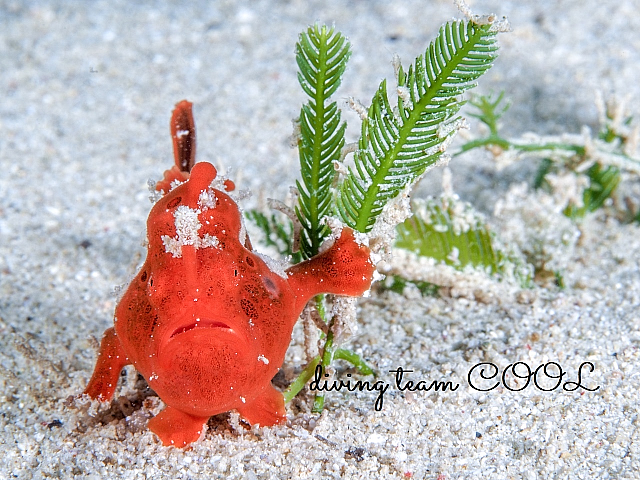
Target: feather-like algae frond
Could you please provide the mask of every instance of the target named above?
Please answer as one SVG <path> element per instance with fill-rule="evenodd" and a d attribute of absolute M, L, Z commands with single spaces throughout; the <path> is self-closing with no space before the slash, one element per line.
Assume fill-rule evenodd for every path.
<path fill-rule="evenodd" d="M 331 189 L 335 174 L 333 162 L 339 159 L 344 142 L 345 123 L 341 121 L 340 112 L 335 102 L 328 103 L 328 99 L 338 88 L 350 54 L 350 43 L 342 34 L 334 29 L 315 24 L 302 33 L 296 46 L 296 57 L 299 70 L 298 77 L 301 87 L 310 98 L 301 110 L 299 119 L 300 133 L 298 145 L 302 179 L 297 184 L 300 196 L 296 209 L 296 213 L 302 225 L 301 250 L 304 256 L 308 258 L 318 253 L 319 246 L 328 232 L 328 228 L 321 220 L 332 212 L 332 198 Z"/>
<path fill-rule="evenodd" d="M 468 265 L 476 267 L 487 268 L 492 274 L 498 270 L 498 257 L 493 247 L 490 233 L 480 217 L 474 213 L 470 205 L 457 204 L 464 208 L 455 213 L 450 202 L 443 202 L 449 205 L 444 205 L 440 202 L 432 200 L 430 201 L 415 201 L 413 207 L 414 215 L 398 226 L 397 233 L 396 246 L 407 249 L 422 256 L 429 257 L 457 268 L 463 268 Z"/>
<path fill-rule="evenodd" d="M 363 121 L 359 145 L 354 157 L 355 163 L 342 183 L 338 199 L 338 209 L 343 220 L 351 227 L 361 232 L 369 232 L 386 203 L 398 194 L 405 186 L 414 182 L 440 158 L 448 142 L 455 133 L 456 115 L 463 103 L 459 95 L 474 86 L 477 79 L 490 68 L 497 55 L 496 34 L 490 25 L 480 25 L 466 21 L 455 21 L 442 26 L 437 37 L 429 46 L 424 55 L 419 56 L 406 72 L 400 67 L 398 73 L 398 108 L 392 108 L 387 95 L 386 80 L 381 83 L 368 110 L 368 118 Z"/>
<path fill-rule="evenodd" d="M 470 204 L 451 198 L 442 197 L 438 200 L 415 201 L 413 205 L 413 216 L 397 227 L 396 246 L 409 250 L 421 256 L 428 257 L 461 270 L 469 266 L 484 270 L 490 274 L 496 274 L 503 277 L 512 277 L 523 286 L 530 286 L 532 279 L 532 268 L 524 259 L 512 252 L 506 252 L 496 244 L 494 236 L 485 223 L 483 217 L 476 213 Z"/>
<path fill-rule="evenodd" d="M 568 205 L 564 212 L 569 218 L 576 219 L 584 217 L 588 213 L 593 212 L 602 207 L 607 199 L 610 198 L 620 182 L 621 178 L 620 168 L 613 166 L 603 166 L 596 163 L 586 171 L 589 182 L 589 187 L 585 188 L 583 192 L 583 205 L 579 207 L 574 205 Z"/>

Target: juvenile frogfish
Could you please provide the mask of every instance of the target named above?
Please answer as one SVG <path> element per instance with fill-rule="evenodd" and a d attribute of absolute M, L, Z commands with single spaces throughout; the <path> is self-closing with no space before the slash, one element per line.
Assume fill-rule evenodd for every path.
<path fill-rule="evenodd" d="M 321 293 L 357 296 L 369 289 L 374 269 L 368 248 L 357 243 L 351 230 L 345 228 L 331 247 L 313 258 L 285 269 L 274 267 L 267 257 L 254 253 L 244 227 L 238 206 L 226 192 L 234 188 L 233 182 L 220 180 L 213 165 L 205 162 L 195 163 L 195 132 L 190 102 L 183 101 L 176 105 L 171 122 L 175 164 L 155 187 L 164 194 L 151 209 L 147 224 L 148 250 L 145 263 L 130 284 L 116 307 L 114 327 L 107 329 L 102 340 L 95 370 L 85 391 L 91 398 L 107 401 L 113 397 L 121 370 L 132 363 L 167 406 L 147 424 L 165 445 L 185 446 L 199 439 L 210 416 L 235 409 L 247 423 L 271 426 L 286 421 L 283 394 L 272 386 L 271 380 L 282 365 L 294 325 L 308 300 Z"/>

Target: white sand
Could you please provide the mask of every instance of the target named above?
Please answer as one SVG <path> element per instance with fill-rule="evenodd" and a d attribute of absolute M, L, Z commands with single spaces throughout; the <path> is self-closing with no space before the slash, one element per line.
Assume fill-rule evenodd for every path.
<path fill-rule="evenodd" d="M 133 6 L 133 2 L 0 1 L 0 459 L 0 479 L 60 478 L 187 479 L 222 478 L 412 478 L 445 479 L 640 478 L 640 441 L 638 409 L 640 382 L 640 229 L 597 213 L 583 224 L 578 245 L 564 257 L 566 290 L 540 289 L 526 295 L 486 294 L 422 299 L 416 292 L 375 294 L 361 303 L 359 335 L 351 345 L 380 372 L 380 381 L 392 382 L 391 368 L 414 369 L 407 379 L 450 380 L 461 385 L 455 392 L 400 392 L 390 386 L 381 412 L 373 410 L 376 394 L 332 393 L 322 418 L 309 415 L 308 405 L 297 400 L 288 409 L 291 425 L 243 432 L 235 415 L 214 420 L 206 438 L 186 451 L 163 447 L 146 428 L 146 417 L 158 411 L 158 401 L 152 396 L 139 408 L 144 389 L 130 369 L 117 394 L 132 399 L 104 407 L 66 400 L 82 391 L 91 373 L 100 336 L 111 325 L 115 303 L 114 286 L 126 284 L 144 254 L 141 244 L 148 209 L 146 181 L 160 176 L 172 161 L 168 122 L 174 104 L 185 97 L 193 102 L 198 132 L 198 158 L 228 169 L 239 188 L 255 192 L 243 205 L 246 209 L 271 197 L 283 199 L 297 176 L 297 154 L 287 146 L 292 124 L 303 98 L 295 76 L 294 45 L 299 31 L 315 20 L 335 23 L 351 39 L 354 52 L 339 96 L 354 96 L 367 103 L 382 77 L 392 78 L 391 57 L 397 51 L 406 64 L 424 49 L 440 24 L 457 14 L 450 1 L 235 1 L 155 2 L 154 8 Z M 595 90 L 629 96 L 631 111 L 640 116 L 640 8 L 635 1 L 479 1 L 470 2 L 475 12 L 509 15 L 514 31 L 501 36 L 501 58 L 481 82 L 480 92 L 505 90 L 513 103 L 504 126 L 507 134 L 578 132 L 583 124 L 596 128 Z M 599 391 L 507 391 L 476 392 L 467 383 L 468 370 L 481 361 L 498 364 L 559 362 L 573 381 L 580 363 L 590 361 L 596 368 L 583 382 Z M 480 151 L 452 162 L 454 186 L 460 195 L 488 214 L 513 181 L 531 178 L 532 166 L 524 162 L 499 174 Z M 304 360 L 298 334 L 283 369 L 289 379 Z M 351 140 L 358 134 L 357 114 L 345 110 Z M 439 183 L 438 171 L 419 187 L 422 194 Z"/>

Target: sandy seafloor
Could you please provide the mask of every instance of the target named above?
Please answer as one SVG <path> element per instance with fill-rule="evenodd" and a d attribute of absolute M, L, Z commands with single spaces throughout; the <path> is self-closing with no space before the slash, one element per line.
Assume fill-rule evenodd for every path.
<path fill-rule="evenodd" d="M 293 48 L 299 32 L 313 21 L 334 22 L 351 40 L 354 52 L 338 95 L 352 142 L 358 134 L 358 116 L 343 105 L 349 95 L 367 104 L 381 79 L 394 77 L 390 61 L 395 52 L 408 64 L 432 39 L 440 24 L 458 14 L 450 1 L 286 1 L 96 2 L 0 1 L 0 479 L 61 478 L 186 479 L 239 478 L 618 479 L 640 478 L 640 312 L 640 227 L 620 224 L 609 212 L 599 212 L 582 223 L 576 248 L 558 252 L 567 288 L 538 288 L 523 295 L 482 295 L 422 297 L 415 292 L 375 294 L 361 303 L 359 332 L 351 345 L 390 382 L 392 368 L 414 369 L 410 379 L 449 379 L 461 386 L 453 393 L 386 391 L 383 411 L 373 410 L 375 394 L 332 393 L 322 418 L 311 417 L 303 401 L 289 407 L 290 425 L 266 429 L 236 430 L 234 416 L 215 420 L 205 438 L 186 451 L 163 447 L 145 426 L 147 416 L 159 406 L 151 396 L 142 410 L 121 401 L 108 408 L 68 399 L 81 393 L 95 365 L 97 340 L 111 323 L 115 304 L 114 286 L 126 284 L 143 256 L 144 225 L 149 208 L 147 179 L 159 177 L 172 161 L 168 122 L 173 105 L 185 97 L 193 102 L 198 132 L 198 157 L 231 172 L 239 188 L 254 192 L 242 208 L 260 205 L 267 196 L 284 199 L 297 174 L 297 152 L 289 147 L 290 124 L 304 98 L 297 83 Z M 578 132 L 583 125 L 596 129 L 595 91 L 626 96 L 631 111 L 640 116 L 640 6 L 634 0 L 496 1 L 472 1 L 475 12 L 508 15 L 514 31 L 500 36 L 501 56 L 481 82 L 479 92 L 505 90 L 513 105 L 504 122 L 505 134 Z M 467 372 L 482 360 L 498 364 L 559 362 L 573 380 L 582 361 L 595 364 L 583 382 L 600 390 L 511 392 L 501 388 L 483 394 L 467 385 Z M 534 168 L 528 160 L 499 173 L 485 153 L 478 151 L 451 162 L 455 190 L 490 218 L 495 202 L 505 196 L 510 183 L 530 179 Z M 116 396 L 139 399 L 142 387 L 129 369 Z M 298 334 L 284 366 L 289 379 L 304 360 Z M 433 171 L 417 195 L 439 194 L 439 172 Z"/>

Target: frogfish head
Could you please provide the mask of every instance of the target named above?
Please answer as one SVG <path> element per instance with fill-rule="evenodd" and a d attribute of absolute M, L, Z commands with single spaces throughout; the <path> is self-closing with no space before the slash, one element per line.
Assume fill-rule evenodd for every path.
<path fill-rule="evenodd" d="M 232 322 L 222 321 L 212 318 L 203 317 L 191 321 L 174 324 L 161 340 L 152 367 L 156 374 L 150 376 L 150 385 L 168 405 L 178 406 L 184 411 L 189 411 L 195 414 L 210 415 L 227 410 L 235 405 L 242 396 L 247 396 L 255 379 L 259 365 L 256 361 L 258 353 L 246 333 L 234 328 Z"/>

